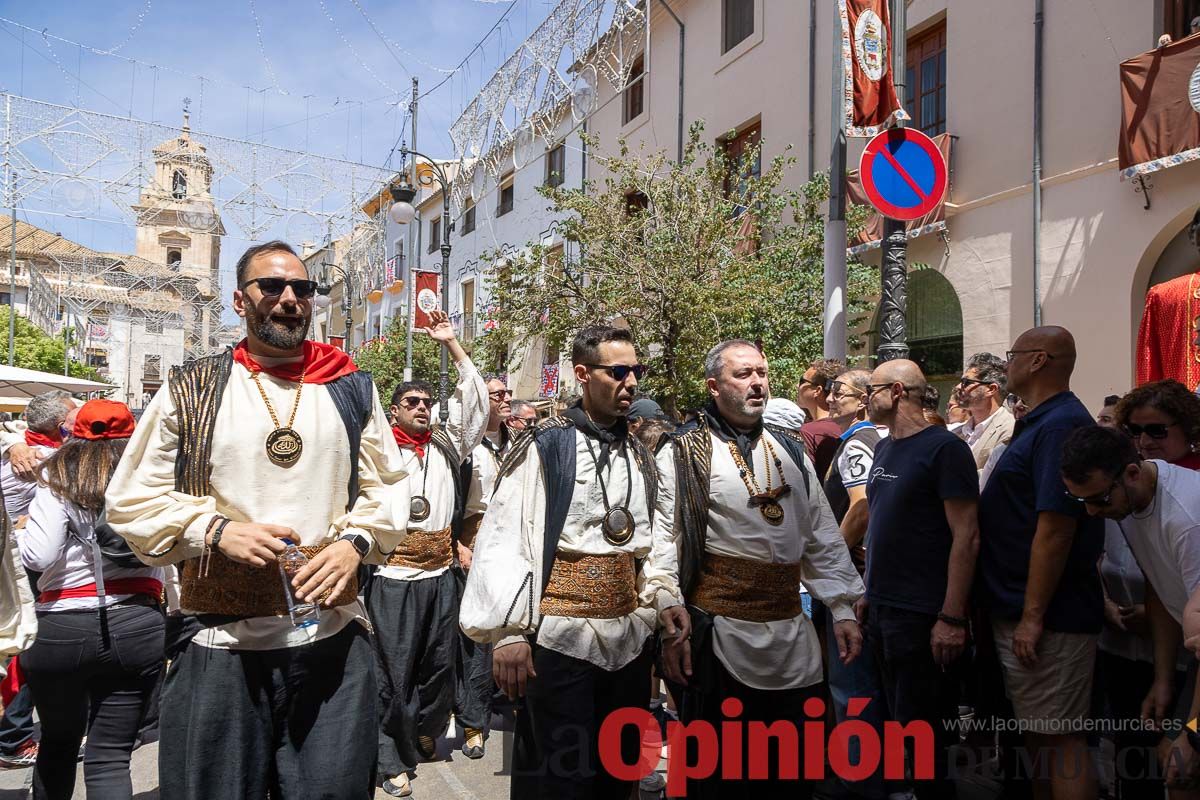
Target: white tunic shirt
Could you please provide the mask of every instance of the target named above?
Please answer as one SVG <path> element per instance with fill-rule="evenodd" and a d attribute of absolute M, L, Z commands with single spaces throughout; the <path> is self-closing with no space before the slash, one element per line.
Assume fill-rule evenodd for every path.
<path fill-rule="evenodd" d="M 20 516 L 27 514 L 38 486 L 37 481 L 28 481 L 18 477 L 13 471 L 10 459 L 6 453 L 0 466 L 0 488 L 3 492 L 5 509 L 11 522 L 15 523 Z M 33 448 L 39 459 L 43 460 L 55 452 L 54 448 L 38 445 Z"/>
<path fill-rule="evenodd" d="M 498 439 L 498 433 L 494 439 L 492 434 L 488 433 L 480 444 L 472 452 L 472 473 L 466 501 L 464 516 L 468 518 L 482 514 L 486 511 L 495 486 L 496 479 L 503 456 Z"/>
<path fill-rule="evenodd" d="M 358 464 L 359 495 L 348 512 L 349 443 L 342 419 L 325 385 L 305 383 L 293 427 L 303 439 L 302 457 L 289 467 L 277 465 L 266 456 L 265 439 L 275 428 L 248 370 L 236 362 L 222 396 L 212 441 L 210 495 L 199 497 L 176 492 L 174 471 L 179 444 L 179 417 L 170 390 L 159 391 L 143 414 L 106 494 L 107 522 L 149 561 L 171 565 L 203 554 L 206 529 L 216 513 L 235 521 L 282 525 L 296 530 L 299 545 L 310 546 L 329 542 L 350 531 L 364 536 L 373 544 L 367 560 L 378 564 L 401 540 L 407 527 L 410 493 L 407 462 L 396 445 L 376 393 L 372 415 L 362 433 Z M 367 621 L 360 602 L 321 611 L 319 625 L 296 629 L 287 616 L 258 617 L 200 631 L 194 641 L 205 646 L 257 650 L 299 646 L 337 633 L 351 620 Z M 261 373 L 261 384 L 282 423 L 287 423 L 299 385 Z"/>
<path fill-rule="evenodd" d="M 631 455 L 629 460 L 632 489 L 628 507 L 636 523 L 633 538 L 618 548 L 605 541 L 601 528 L 605 507 L 595 465 L 583 434 L 575 430 L 576 464 L 572 494 L 557 552 L 601 555 L 628 552 L 642 561 L 636 580 L 639 607 L 629 615 L 613 618 L 540 617 L 541 577 L 541 553 L 545 526 L 545 487 L 537 446 L 530 445 L 511 474 L 500 480 L 479 532 L 461 614 L 466 632 L 485 641 L 489 631 L 537 630 L 537 645 L 615 671 L 635 660 L 657 624 L 658 612 L 681 603 L 674 524 L 674 469 L 671 448 L 663 448 L 658 457 L 659 483 L 653 523 L 651 523 L 644 480 Z M 628 483 L 624 458 L 613 450 L 603 476 L 610 507 L 625 502 Z M 510 605 L 521 617 L 506 625 L 501 621 Z M 517 637 L 502 638 L 500 646 L 521 639 Z M 529 590 L 530 597 L 520 596 L 514 605 L 514 595 Z M 597 442 L 591 444 L 599 455 Z"/>
<path fill-rule="evenodd" d="M 430 515 L 423 521 L 408 521 L 409 529 L 415 531 L 440 531 L 451 526 L 456 501 L 454 475 L 483 438 L 489 413 L 487 386 L 470 359 L 457 363 L 459 380 L 449 407 L 446 430 L 454 447 L 457 461 L 451 465 L 444 453 L 431 442 L 424 447 L 424 458 L 418 458 L 413 450 L 402 450 L 410 465 L 412 494 L 423 494 L 430 503 Z M 427 571 L 405 566 L 383 566 L 376 573 L 376 577 L 409 581 L 436 577 L 444 573 L 448 567 Z"/>
<path fill-rule="evenodd" d="M 719 555 L 777 563 L 800 563 L 804 586 L 828 607 L 835 621 L 854 620 L 853 604 L 866 592 L 811 464 L 806 458 L 803 467 L 808 473 L 808 493 L 803 475 L 773 434 L 765 430 L 751 452 L 751 462 L 760 487 L 765 490 L 765 448 L 762 440 L 769 438 L 792 491 L 780 500 L 785 514 L 782 526 L 768 524 L 758 509 L 749 505 L 749 493 L 727 444 L 712 434 L 712 455 L 709 521 L 705 550 Z M 810 686 L 822 680 L 821 647 L 812 622 L 802 613 L 791 619 L 760 623 L 714 616 L 713 645 L 715 655 L 737 680 L 755 689 L 778 690 Z M 773 486 L 778 486 L 779 477 L 772 462 Z"/>

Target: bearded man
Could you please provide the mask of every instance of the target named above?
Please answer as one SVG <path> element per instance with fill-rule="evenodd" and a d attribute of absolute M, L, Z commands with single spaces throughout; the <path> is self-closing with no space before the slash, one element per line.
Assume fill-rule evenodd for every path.
<path fill-rule="evenodd" d="M 358 598 L 357 574 L 364 559 L 378 564 L 399 544 L 408 523 L 409 497 L 406 470 L 372 381 L 340 350 L 307 339 L 316 284 L 290 245 L 275 241 L 249 248 L 237 262 L 233 308 L 246 322 L 246 338 L 232 350 L 175 367 L 145 412 L 106 491 L 106 520 L 146 564 L 180 567 L 181 646 L 166 673 L 161 700 L 160 792 L 164 800 L 213 798 L 339 798 L 363 800 L 374 796 L 377 729 L 375 676 L 366 612 Z M 284 571 L 281 553 L 297 560 L 293 543 L 308 561 L 294 573 Z"/>

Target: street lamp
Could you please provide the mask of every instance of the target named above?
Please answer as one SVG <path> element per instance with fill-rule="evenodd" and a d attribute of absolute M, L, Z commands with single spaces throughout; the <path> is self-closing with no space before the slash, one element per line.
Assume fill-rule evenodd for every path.
<path fill-rule="evenodd" d="M 341 305 L 345 318 L 345 333 L 343 349 L 349 353 L 353 321 L 352 316 L 353 293 L 354 289 L 350 270 L 329 262 L 321 262 L 322 271 L 318 282 L 317 295 L 314 299 L 314 306 L 319 309 L 325 310 L 332 304 L 329 295 L 332 290 L 330 271 L 342 278 L 343 288 Z"/>
<path fill-rule="evenodd" d="M 416 180 L 424 184 L 426 174 L 431 183 L 436 182 L 442 193 L 443 209 L 441 229 L 442 239 L 440 250 L 442 259 L 441 266 L 441 299 L 442 311 L 449 315 L 449 260 L 451 249 L 450 182 L 443 168 L 431 158 L 417 151 L 402 146 L 400 153 L 402 161 L 411 157 L 424 159 L 429 171 Z M 388 186 L 393 202 L 388 216 L 397 224 L 406 225 L 412 222 L 416 215 L 416 210 L 412 203 L 417 191 L 402 175 L 400 183 Z M 439 414 L 442 425 L 446 426 L 449 413 L 448 401 L 449 381 L 448 351 L 442 346 L 440 357 L 439 396 Z"/>

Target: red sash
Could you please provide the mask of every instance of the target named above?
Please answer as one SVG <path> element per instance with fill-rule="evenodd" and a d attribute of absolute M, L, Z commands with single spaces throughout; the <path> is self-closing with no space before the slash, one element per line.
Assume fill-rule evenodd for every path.
<path fill-rule="evenodd" d="M 151 578 L 119 578 L 105 581 L 106 595 L 147 595 L 157 599 L 162 594 L 163 584 L 159 580 Z M 70 599 L 97 596 L 97 586 L 94 582 L 89 584 L 73 587 L 42 591 L 38 597 L 38 603 L 48 603 L 63 599 Z"/>

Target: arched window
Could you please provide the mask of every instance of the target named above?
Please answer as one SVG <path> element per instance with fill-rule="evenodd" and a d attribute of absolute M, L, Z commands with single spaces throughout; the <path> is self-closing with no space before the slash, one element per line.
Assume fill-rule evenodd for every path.
<path fill-rule="evenodd" d="M 176 169 L 173 174 L 172 181 L 172 196 L 176 199 L 182 199 L 186 197 L 187 191 L 187 179 L 184 171 L 180 169 Z"/>
<path fill-rule="evenodd" d="M 178 269 L 181 265 L 182 259 L 181 250 L 177 248 L 169 248 L 167 251 L 167 265 L 173 269 Z"/>
<path fill-rule="evenodd" d="M 930 384 L 939 388 L 943 406 L 960 375 L 964 361 L 963 348 L 963 327 L 961 305 L 953 286 L 942 274 L 933 269 L 913 269 L 907 275 L 907 342 L 910 352 L 909 358 L 920 366 Z M 877 352 L 878 344 L 879 315 L 877 311 L 869 339 L 872 357 Z"/>

